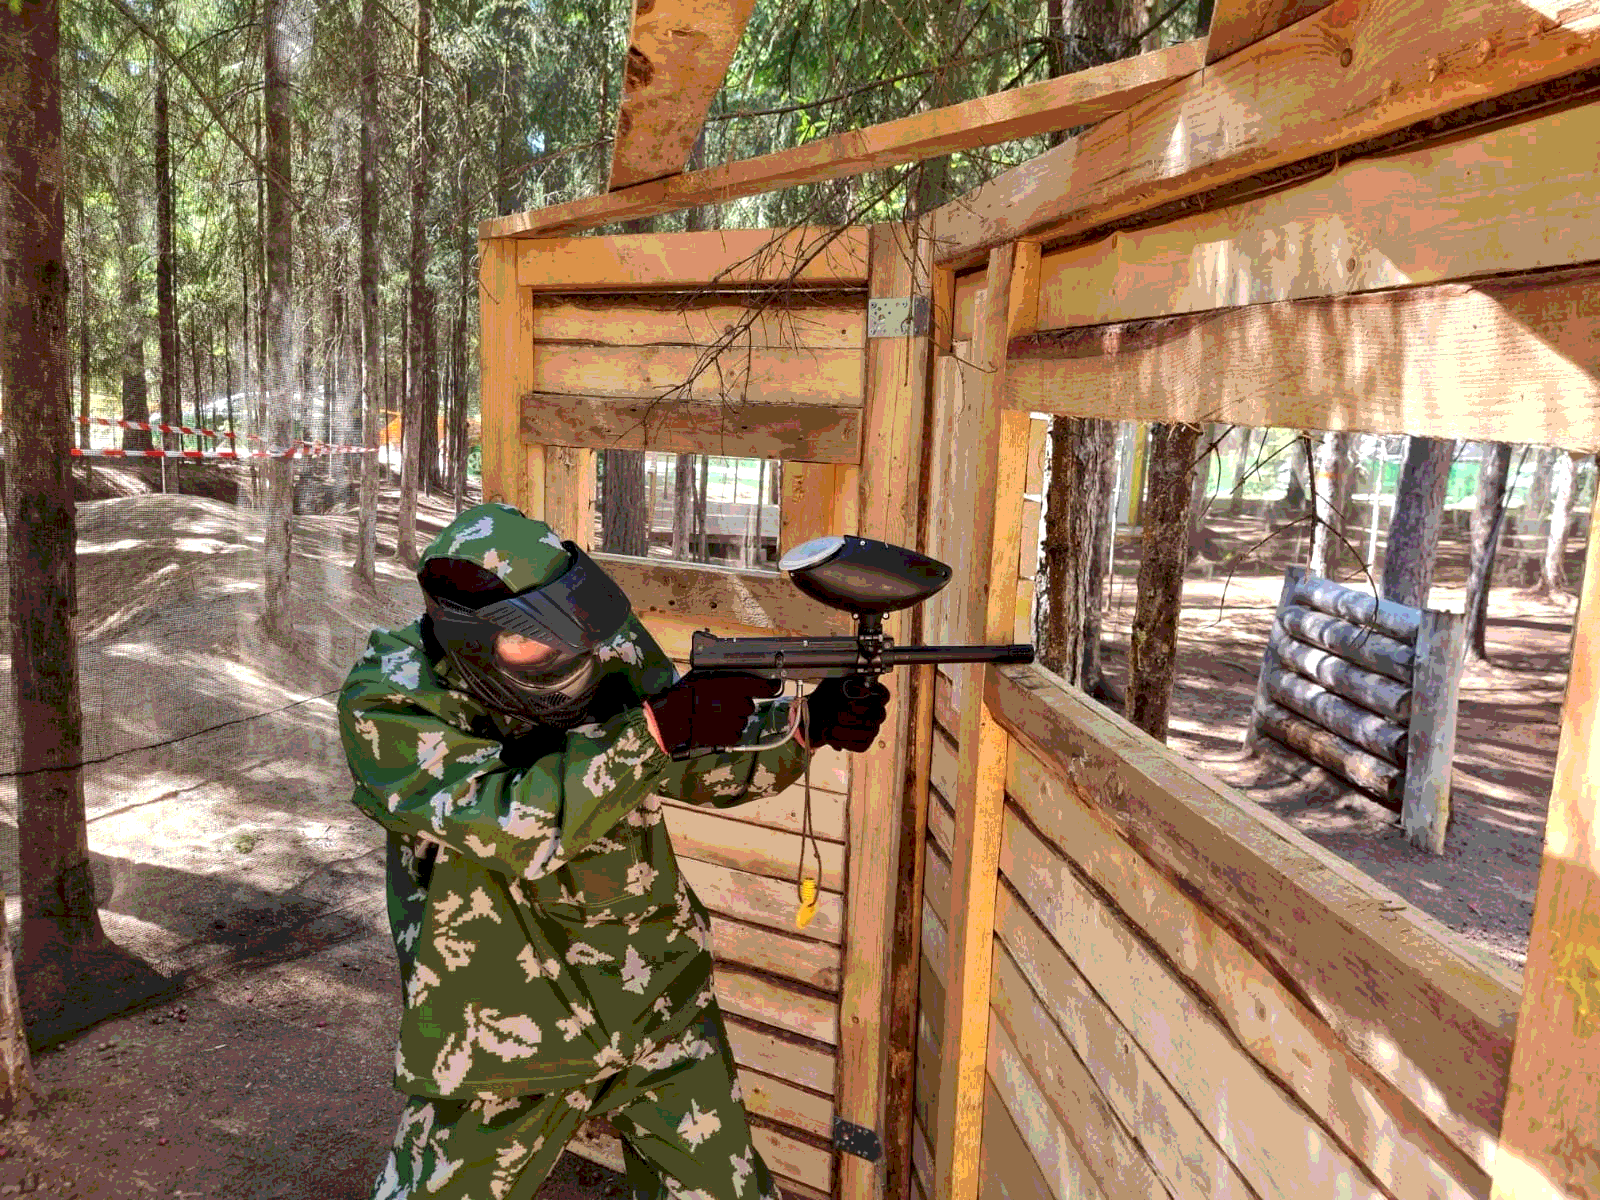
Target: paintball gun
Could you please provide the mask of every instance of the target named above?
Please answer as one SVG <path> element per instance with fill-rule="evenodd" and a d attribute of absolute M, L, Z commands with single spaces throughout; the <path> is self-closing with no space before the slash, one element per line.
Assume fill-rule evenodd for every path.
<path fill-rule="evenodd" d="M 803 543 L 784 554 L 778 564 L 800 592 L 824 604 L 852 614 L 856 624 L 855 636 L 720 638 L 703 629 L 692 634 L 690 664 L 692 672 L 746 672 L 782 682 L 843 678 L 847 695 L 861 696 L 869 680 L 898 666 L 949 663 L 1033 663 L 1034 649 L 1032 645 L 898 646 L 883 631 L 883 615 L 922 603 L 940 591 L 951 579 L 950 567 L 918 552 L 879 541 L 852 536 L 828 536 Z"/>

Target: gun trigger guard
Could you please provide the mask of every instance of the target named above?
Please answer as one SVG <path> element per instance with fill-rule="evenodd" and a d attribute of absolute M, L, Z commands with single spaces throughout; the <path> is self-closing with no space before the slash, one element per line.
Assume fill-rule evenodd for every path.
<path fill-rule="evenodd" d="M 864 675 L 851 675 L 844 679 L 840 689 L 849 700 L 862 700 L 868 698 L 870 694 L 870 679 Z"/>

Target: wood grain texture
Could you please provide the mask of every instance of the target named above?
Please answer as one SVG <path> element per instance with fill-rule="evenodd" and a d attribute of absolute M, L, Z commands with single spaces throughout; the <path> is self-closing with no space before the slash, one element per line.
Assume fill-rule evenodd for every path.
<path fill-rule="evenodd" d="M 798 903 L 794 879 L 779 880 L 693 859 L 683 859 L 680 865 L 689 884 L 710 910 L 744 922 L 778 930 L 795 937 L 794 914 Z M 843 899 L 839 893 L 819 889 L 818 912 L 804 933 L 815 939 L 837 945 L 841 939 Z"/>
<path fill-rule="evenodd" d="M 739 1064 L 830 1096 L 834 1091 L 835 1057 L 826 1046 L 732 1016 L 725 1020 L 730 1045 Z"/>
<path fill-rule="evenodd" d="M 1114 325 L 1043 333 L 1012 343 L 1007 401 L 1019 409 L 1124 420 L 1225 421 L 1248 425 L 1375 432 L 1558 445 L 1580 450 L 1600 449 L 1600 311 L 1592 302 L 1600 267 L 1589 265 L 1516 276 L 1335 298 L 1289 301 Z"/>
<path fill-rule="evenodd" d="M 741 822 L 797 834 L 802 829 L 803 784 L 796 784 L 784 790 L 740 805 L 732 811 Z M 813 827 L 819 838 L 843 844 L 846 828 L 846 797 L 839 792 L 820 787 L 814 774 L 811 793 Z M 680 807 L 700 811 L 704 809 L 663 798 L 664 808 Z"/>
<path fill-rule="evenodd" d="M 1037 1200 L 1049 1193 L 1050 1188 L 1031 1151 L 991 1080 L 986 1085 L 984 1138 L 980 1153 L 980 1200 Z"/>
<path fill-rule="evenodd" d="M 838 947 L 799 936 L 787 936 L 776 931 L 713 915 L 712 920 L 713 949 L 717 960 L 753 967 L 769 974 L 786 976 L 820 990 L 836 992 L 839 986 L 841 958 Z"/>
<path fill-rule="evenodd" d="M 544 447 L 545 489 L 544 519 L 562 538 L 572 541 L 587 552 L 593 549 L 595 512 L 595 454 L 594 450 L 564 446 Z"/>
<path fill-rule="evenodd" d="M 1269 691 L 1269 676 L 1277 661 L 1273 635 L 1282 633 L 1282 620 L 1284 611 L 1295 603 L 1295 592 L 1307 569 L 1299 566 L 1291 566 L 1286 569 L 1278 603 L 1269 630 L 1268 645 L 1264 647 L 1250 716 L 1243 740 L 1244 747 L 1249 751 L 1256 748 L 1262 735 L 1262 719 L 1272 701 Z"/>
<path fill-rule="evenodd" d="M 1343 163 L 1330 173 L 1269 194 L 1045 255 L 1039 325 L 1044 329 L 1113 323 L 1219 308 L 1419 286 L 1498 273 L 1525 272 L 1600 260 L 1600 229 L 1591 218 L 1600 199 L 1600 168 L 1591 149 L 1600 106 L 1591 102 L 1414 149 Z"/>
<path fill-rule="evenodd" d="M 768 1075 L 746 1068 L 740 1068 L 738 1076 L 747 1109 L 753 1114 L 797 1128 L 818 1137 L 831 1137 L 833 1104 L 830 1098 Z"/>
<path fill-rule="evenodd" d="M 532 384 L 531 296 L 517 285 L 515 249 L 500 242 L 479 243 L 480 353 L 480 385 L 482 410 L 483 498 L 510 503 L 532 517 L 544 515 L 544 468 L 542 448 L 524 446 L 518 432 L 521 396 Z"/>
<path fill-rule="evenodd" d="M 614 190 L 682 171 L 737 48 L 754 6 L 754 0 L 636 0 L 623 78 L 623 94 L 618 114 L 608 186 Z"/>
<path fill-rule="evenodd" d="M 735 816 L 724 815 L 712 810 L 674 806 L 664 809 L 674 848 L 680 856 L 793 883 L 801 856 L 801 837 L 797 834 L 748 824 Z M 844 846 L 838 843 L 818 840 L 817 847 L 822 863 L 821 887 L 842 892 L 844 877 Z M 808 867 L 813 863 L 808 843 L 805 856 Z"/>
<path fill-rule="evenodd" d="M 1207 37 L 1205 63 L 1210 65 L 1326 7 L 1331 0 L 1216 0 Z"/>
<path fill-rule="evenodd" d="M 1504 1091 L 1518 987 L 1514 974 L 1473 954 L 1443 927 L 1217 782 L 1197 772 L 1121 719 L 1076 695 L 1038 667 L 992 670 L 988 677 L 990 702 L 1007 729 L 1048 764 L 1077 795 L 1091 799 L 1099 812 L 1166 877 L 1206 900 L 1213 914 L 1263 963 L 1291 984 L 1361 1062 L 1415 1103 L 1424 1115 L 1480 1165 L 1492 1160 Z"/>
<path fill-rule="evenodd" d="M 698 564 L 667 563 L 599 553 L 594 556 L 628 596 L 635 612 L 644 618 L 657 614 L 712 623 L 731 622 L 775 635 L 837 635 L 849 633 L 853 627 L 846 614 L 802 595 L 787 578 L 777 573 Z"/>
<path fill-rule="evenodd" d="M 1276 702 L 1268 701 L 1257 718 L 1262 731 L 1303 757 L 1333 772 L 1370 795 L 1392 811 L 1400 812 L 1405 772 L 1401 769 L 1371 754 L 1348 740 Z"/>
<path fill-rule="evenodd" d="M 1074 1137 L 1080 1130 L 1068 1131 L 1024 1065 L 1005 1027 L 997 1020 L 988 1025 L 988 1068 L 985 1095 L 980 1097 L 980 1106 L 987 1096 L 989 1083 L 1010 1119 L 1014 1121 L 1049 1191 L 1045 1194 L 1059 1200 L 1112 1200 L 1088 1169 Z M 981 1141 L 973 1150 L 981 1164 Z"/>
<path fill-rule="evenodd" d="M 533 388 L 535 392 L 596 397 L 715 403 L 731 406 L 760 405 L 860 407 L 862 403 L 861 349 L 763 348 L 748 346 L 709 347 L 666 345 L 626 346 L 593 346 L 565 343 L 536 343 L 534 357 Z"/>
<path fill-rule="evenodd" d="M 846 177 L 1086 124 L 1120 111 L 1137 100 L 1201 68 L 1204 43 L 1194 41 L 983 97 L 820 139 L 796 147 L 687 174 L 657 171 L 650 182 L 481 223 L 480 237 L 521 237 L 566 234 L 612 222 L 656 215 L 698 205 L 756 195 L 796 185 Z"/>
<path fill-rule="evenodd" d="M 1322 11 L 1184 79 L 938 210 L 935 227 L 941 265 L 974 266 L 991 247 L 1019 237 L 1035 237 L 1047 244 L 1133 217 L 1142 211 L 1377 136 L 1600 63 L 1600 3 L 1590 1 L 1533 9 L 1521 0 L 1494 0 L 1441 6 L 1400 0 L 1337 0 Z"/>
<path fill-rule="evenodd" d="M 832 996 L 815 994 L 780 979 L 742 970 L 725 963 L 714 973 L 718 1003 L 726 1012 L 831 1045 L 838 1041 L 838 1007 Z"/>
<path fill-rule="evenodd" d="M 1269 653 L 1281 664 L 1376 713 L 1402 723 L 1409 721 L 1413 693 L 1409 686 L 1358 667 L 1324 650 L 1299 642 L 1278 626 L 1274 626 L 1268 641 Z"/>
<path fill-rule="evenodd" d="M 865 343 L 865 292 L 802 292 L 779 304 L 745 304 L 739 296 L 714 291 L 623 294 L 532 293 L 532 329 L 536 342 L 566 342 L 578 345 L 655 346 L 714 346 L 733 336 L 736 345 L 760 349 L 807 348 L 822 350 L 861 350 Z"/>
<path fill-rule="evenodd" d="M 867 234 L 865 228 L 802 227 L 785 231 L 741 230 L 592 237 L 547 237 L 516 241 L 518 284 L 535 290 L 569 292 L 656 289 L 682 291 L 696 287 L 786 283 L 799 287 L 865 286 L 867 278 Z"/>
<path fill-rule="evenodd" d="M 1407 765 L 1401 811 L 1402 825 L 1411 844 L 1438 856 L 1443 853 L 1450 816 L 1453 759 L 1455 749 L 1459 683 L 1464 661 L 1465 620 L 1459 614 L 1424 610 L 1417 639 L 1412 712 L 1408 730 Z"/>
<path fill-rule="evenodd" d="M 1600 781 L 1593 766 L 1600 754 L 1600 518 L 1592 514 L 1554 782 L 1548 812 L 1543 853 L 1499 1153 L 1494 1168 L 1494 1200 L 1573 1200 L 1600 1195 L 1600 1111 L 1594 1100 L 1600 1093 L 1600 824 L 1596 799 Z"/>
<path fill-rule="evenodd" d="M 859 527 L 859 467 L 853 464 L 837 464 L 785 461 L 782 473 L 780 509 L 780 548 L 786 550 L 818 537 L 839 534 Z"/>

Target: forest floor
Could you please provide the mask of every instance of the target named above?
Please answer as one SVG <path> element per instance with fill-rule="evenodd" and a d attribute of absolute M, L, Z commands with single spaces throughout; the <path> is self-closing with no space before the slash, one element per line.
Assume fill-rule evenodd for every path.
<path fill-rule="evenodd" d="M 390 1087 L 390 1049 L 399 1014 L 398 979 L 384 914 L 382 833 L 352 808 L 331 697 L 373 626 L 409 621 L 417 603 L 411 575 L 381 555 L 376 590 L 350 583 L 353 515 L 300 517 L 293 577 L 298 639 L 286 650 L 258 634 L 258 517 L 213 499 L 140 494 L 80 508 L 80 649 L 87 731 L 86 780 L 90 844 L 103 922 L 113 941 L 152 965 L 167 988 L 161 998 L 120 1012 L 34 1056 L 46 1107 L 0 1126 L 0 1191 L 78 1200 L 164 1196 L 217 1200 L 364 1200 L 383 1161 L 401 1101 Z M 1267 560 L 1230 579 L 1195 571 L 1187 586 L 1170 743 L 1503 962 L 1519 966 L 1530 922 L 1567 654 L 1571 606 L 1497 589 L 1491 607 L 1491 666 L 1470 667 L 1463 688 L 1454 821 L 1444 857 L 1427 859 L 1398 838 L 1389 812 L 1324 780 L 1295 780 L 1237 753 L 1283 564 Z M 568 1154 L 541 1193 L 542 1200 L 600 1200 L 625 1194 L 617 1176 Z M 13 938 L 18 928 L 15 799 L 0 778 L 0 872 Z M 1122 670 L 1133 588 L 1120 574 L 1107 631 L 1108 670 Z M 1448 547 L 1435 605 L 1459 606 L 1459 546 Z M 1218 522 L 1219 537 L 1244 545 L 1260 537 L 1259 521 Z M 450 508 L 424 502 L 420 523 L 424 540 L 451 518 Z M 0 774 L 12 767 L 7 713 L 0 708 Z M 394 493 L 387 492 L 379 529 L 393 530 Z"/>

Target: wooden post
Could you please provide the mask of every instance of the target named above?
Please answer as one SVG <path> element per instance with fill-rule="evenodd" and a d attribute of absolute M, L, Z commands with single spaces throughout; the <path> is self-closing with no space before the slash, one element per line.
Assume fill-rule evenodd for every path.
<path fill-rule="evenodd" d="M 1576 619 L 1556 769 L 1548 811 L 1544 849 L 1500 1141 L 1493 1168 L 1493 1200 L 1576 1199 L 1600 1195 L 1600 1021 L 1600 822 L 1596 822 L 1600 779 L 1593 768 L 1600 754 L 1600 511 L 1592 515 L 1580 605 Z"/>
<path fill-rule="evenodd" d="M 1294 603 L 1295 592 L 1306 573 L 1305 567 L 1293 566 L 1286 569 L 1284 584 L 1269 632 L 1258 680 L 1258 686 L 1244 740 L 1244 749 L 1254 751 L 1262 738 L 1261 719 L 1271 703 L 1268 687 L 1269 675 L 1274 664 L 1275 654 L 1272 643 L 1272 631 L 1280 627 L 1284 611 Z"/>
<path fill-rule="evenodd" d="M 910 672 L 902 668 L 885 681 L 892 690 L 888 718 L 874 747 L 852 761 L 849 800 L 849 851 L 846 905 L 848 916 L 842 985 L 835 1116 L 883 1134 L 887 1127 L 884 1102 L 889 1046 L 887 1007 L 896 898 L 900 808 L 912 705 L 907 704 Z M 860 481 L 860 534 L 902 545 L 916 544 L 924 416 L 931 358 L 927 333 L 911 337 L 870 339 L 866 355 L 866 409 Z M 932 249 L 906 226 L 889 224 L 871 228 L 869 294 L 873 298 L 905 297 L 929 277 Z M 882 1196 L 886 1164 L 839 1152 L 836 1195 L 845 1200 Z M 885 619 L 885 632 L 902 641 L 909 621 L 902 612 Z"/>
<path fill-rule="evenodd" d="M 483 498 L 513 504 L 532 517 L 544 516 L 545 468 L 543 447 L 523 445 L 520 433 L 521 398 L 532 386 L 533 319 L 531 290 L 517 285 L 518 245 L 511 239 L 480 240 L 481 367 L 480 371 Z"/>
<path fill-rule="evenodd" d="M 1456 735 L 1458 684 L 1463 662 L 1464 616 L 1423 609 L 1416 642 L 1402 805 L 1402 824 L 1410 844 L 1436 855 L 1442 854 L 1450 812 L 1451 771 Z"/>
<path fill-rule="evenodd" d="M 960 769 L 955 796 L 955 854 L 952 863 L 948 962 L 938 1098 L 935 1163 L 940 1200 L 974 1200 L 978 1190 L 990 1009 L 995 901 L 1004 807 L 1008 737 L 984 705 L 983 666 L 964 667 L 967 677 L 961 696 Z M 1036 320 L 1038 247 L 1007 244 L 990 251 L 985 298 L 976 323 L 972 360 L 976 365 L 972 411 L 973 453 L 967 468 L 974 568 L 965 584 L 967 640 L 978 642 L 1008 641 L 1014 618 L 1017 554 L 1028 441 L 1028 414 L 1003 407 L 1007 342 L 1017 329 Z"/>

